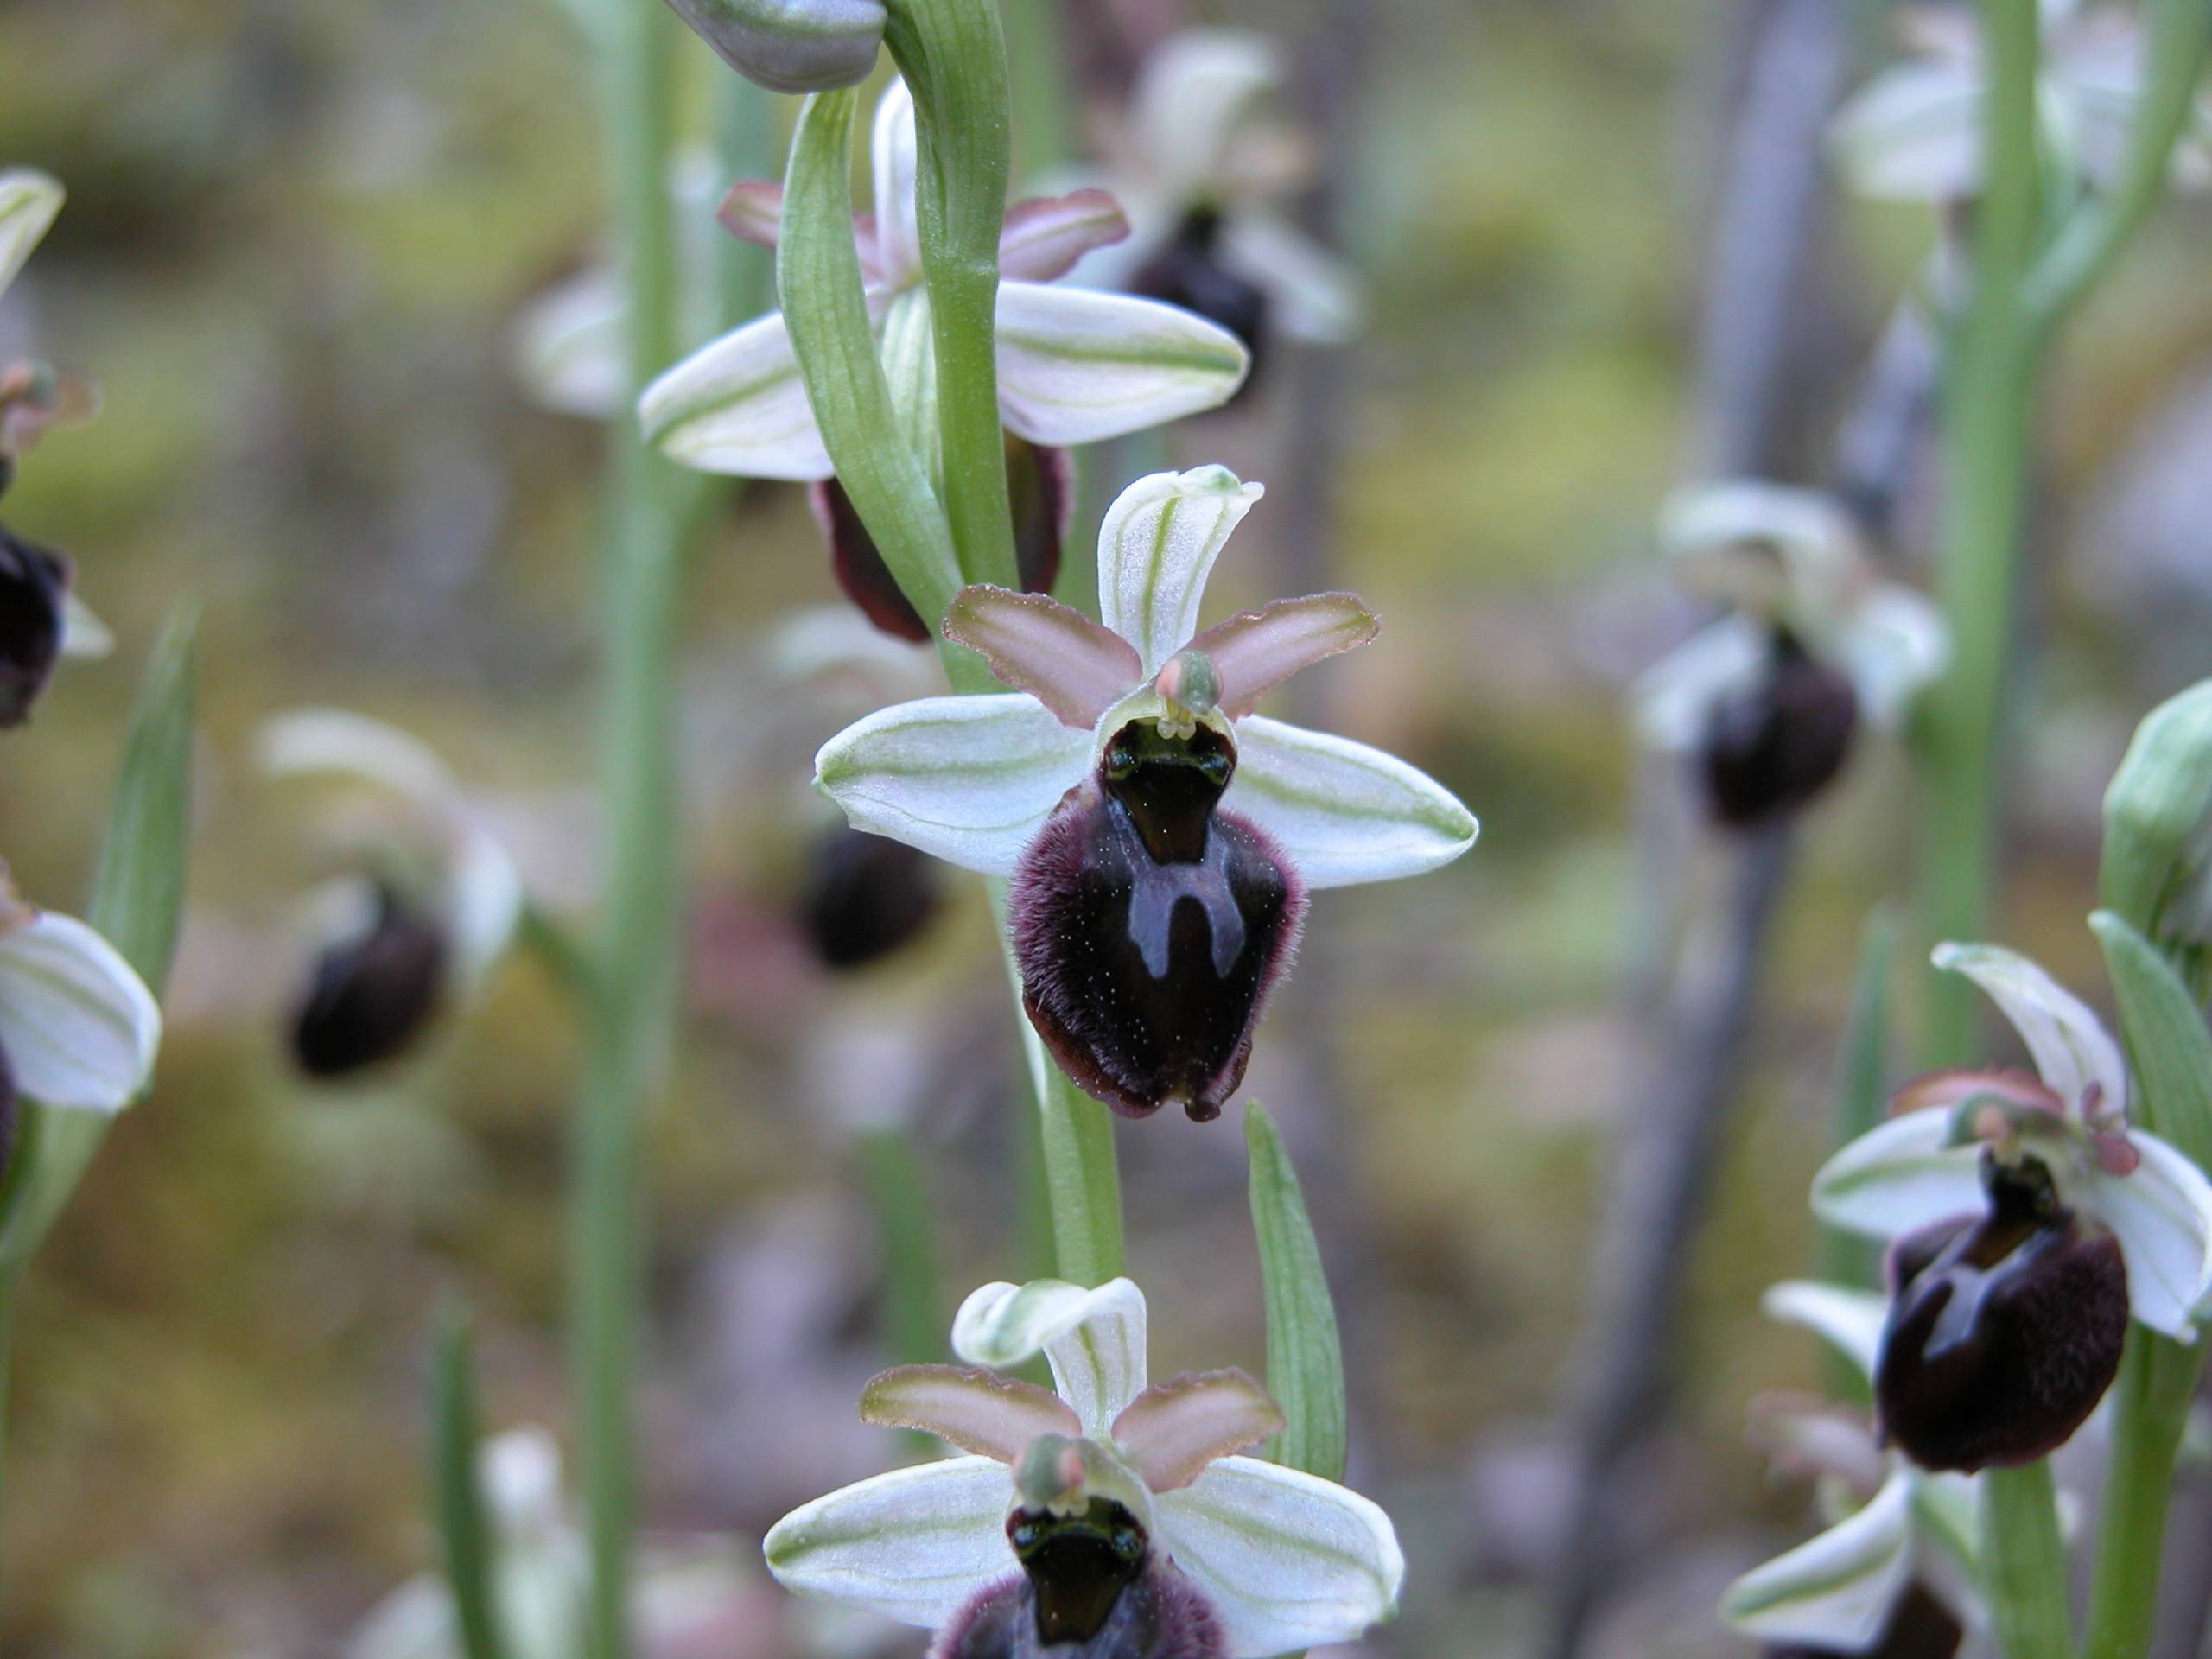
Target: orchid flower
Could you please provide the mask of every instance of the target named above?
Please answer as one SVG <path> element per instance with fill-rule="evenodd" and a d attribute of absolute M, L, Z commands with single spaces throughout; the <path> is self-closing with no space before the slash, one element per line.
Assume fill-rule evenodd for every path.
<path fill-rule="evenodd" d="M 450 995 L 474 990 L 516 935 L 525 906 L 524 887 L 513 860 L 441 758 L 414 736 L 368 717 L 338 709 L 309 708 L 274 717 L 260 731 L 259 760 L 264 772 L 276 778 L 321 776 L 368 787 L 400 804 L 410 842 L 419 843 L 432 868 L 424 880 L 351 879 L 328 895 L 321 947 L 293 1030 L 296 1056 L 312 1075 L 336 1075 L 393 1055 L 410 1045 Z"/>
<path fill-rule="evenodd" d="M 1878 577 L 1847 512 L 1827 495 L 1749 480 L 1686 486 L 1669 499 L 1660 513 L 1660 541 L 1677 579 L 1693 593 L 1728 603 L 1732 613 L 1694 635 L 1641 677 L 1633 692 L 1638 732 L 1651 747 L 1701 758 L 1714 810 L 1724 821 L 1742 823 L 1803 804 L 1841 769 L 1856 725 L 1897 730 L 1918 690 L 1940 673 L 1948 659 L 1948 635 L 1939 610 L 1919 594 Z"/>
<path fill-rule="evenodd" d="M 62 656 L 99 657 L 112 650 L 112 635 L 72 592 L 73 574 L 68 560 L 0 529 L 0 727 L 21 724 Z M 4 494 L 13 478 L 17 458 L 29 450 L 49 426 L 89 419 L 98 400 L 90 385 L 41 363 L 0 365 L 0 494 Z M 0 296 L 5 293 L 59 213 L 66 195 L 59 181 L 33 168 L 0 169 Z"/>
<path fill-rule="evenodd" d="M 0 868 L 0 1167 L 8 1160 L 18 1099 L 28 1098 L 48 1108 L 116 1115 L 143 1094 L 150 1079 L 163 1026 L 154 995 L 113 947 L 85 922 L 37 908 L 21 899 Z"/>
<path fill-rule="evenodd" d="M 545 1430 L 525 1427 L 486 1440 L 478 1449 L 478 1478 L 496 1544 L 491 1592 L 510 1659 L 570 1659 L 576 1606 L 588 1580 L 588 1566 L 582 1538 L 565 1513 L 559 1449 Z M 752 1585 L 737 1554 L 723 1540 L 648 1541 L 640 1552 L 637 1600 L 639 1649 L 645 1659 L 727 1652 L 728 1631 Z M 409 1580 L 374 1605 L 345 1646 L 346 1659 L 463 1659 L 457 1621 L 448 1576 L 438 1571 Z"/>
<path fill-rule="evenodd" d="M 1822 1220 L 1852 1231 L 1887 1239 L 1986 1208 L 1982 1170 L 1985 1154 L 2008 1166 L 2031 1162 L 2046 1171 L 2060 1204 L 2109 1228 L 2124 1263 L 2127 1303 L 2136 1321 L 2178 1341 L 2194 1340 L 2212 1284 L 2212 1184 L 2185 1155 L 2157 1136 L 2126 1124 L 2129 1079 L 2120 1048 L 2091 1010 L 2025 957 L 1994 946 L 1944 944 L 1934 953 L 1937 967 L 1966 975 L 1991 995 L 2020 1034 L 2036 1064 L 2037 1077 L 2005 1071 L 1944 1072 L 1910 1084 L 1897 1102 L 1898 1115 L 1840 1150 L 1815 1177 L 1812 1203 Z"/>
<path fill-rule="evenodd" d="M 947 1633 L 938 1652 L 960 1656 L 964 1633 L 1033 1608 L 1042 1640 L 1087 1640 L 1141 1597 L 1146 1614 L 1177 1624 L 1184 1653 L 1258 1659 L 1351 1639 L 1395 1614 L 1404 1562 L 1390 1520 L 1376 1504 L 1337 1484 L 1238 1453 L 1278 1429 L 1281 1417 L 1259 1386 L 1239 1371 L 1216 1371 L 1147 1387 L 1146 1300 L 1132 1281 L 1119 1278 L 1094 1290 L 1056 1281 L 986 1285 L 967 1299 L 954 1321 L 953 1349 L 969 1365 L 1007 1369 L 1044 1353 L 1057 1391 L 980 1371 L 943 1366 L 906 1366 L 876 1377 L 862 1397 L 865 1419 L 938 1433 L 965 1454 L 866 1479 L 799 1508 L 769 1530 L 765 1551 L 770 1571 L 789 1588 Z M 1090 1542 L 1094 1533 L 1110 1553 L 1058 1548 L 1071 1535 Z"/>
<path fill-rule="evenodd" d="M 858 828 L 892 836 L 960 866 L 1011 881 L 1011 932 L 1031 1020 L 1072 1078 L 1121 1112 L 1141 1116 L 1172 1101 L 1211 1119 L 1242 1077 L 1261 1003 L 1291 957 L 1310 889 L 1412 875 L 1450 862 L 1473 845 L 1478 823 L 1452 793 L 1416 769 L 1370 747 L 1272 720 L 1253 712 L 1269 690 L 1299 670 L 1373 639 L 1378 624 L 1355 595 L 1333 593 L 1281 601 L 1197 631 L 1205 582 L 1229 536 L 1263 492 L 1217 466 L 1140 479 L 1105 513 L 1098 548 L 1101 624 L 1046 597 L 972 585 L 957 595 L 944 625 L 947 638 L 981 652 L 1008 694 L 919 699 L 879 711 L 833 738 L 817 756 L 817 781 Z"/>
<path fill-rule="evenodd" d="M 1948 1614 L 1968 1629 L 1982 1629 L 1986 1618 L 1979 1592 L 1980 1541 L 1974 1479 L 1965 1476 L 1927 1473 L 1879 1446 L 1864 1425 L 1823 1410 L 1769 1411 L 1762 1426 L 1781 1465 L 1820 1475 L 1821 1502 L 1833 1522 L 1825 1532 L 1737 1580 L 1724 1594 L 1720 1611 L 1733 1628 L 1762 1641 L 1841 1653 L 1873 1652 L 1898 1618 L 1916 1585 L 1930 1591 Z M 1826 1338 L 1871 1383 L 1875 1374 L 1885 1316 L 1885 1300 L 1877 1294 L 1798 1281 L 1773 1287 L 1762 1304 L 1771 1318 L 1802 1325 Z"/>
<path fill-rule="evenodd" d="M 1059 198 L 1019 202 L 1006 214 L 995 316 L 999 404 L 1009 440 L 1025 587 L 1050 586 L 1071 501 L 1063 448 L 1155 427 L 1225 402 L 1245 377 L 1249 357 L 1234 336 L 1193 315 L 1155 302 L 1053 285 L 1085 252 L 1127 234 L 1121 211 L 1104 192 L 1089 189 Z M 916 639 L 930 631 L 897 590 L 836 479 L 781 313 L 760 317 L 699 350 L 647 387 L 638 407 L 646 437 L 673 460 L 709 473 L 807 481 L 848 590 L 879 624 Z M 873 138 L 875 213 L 855 222 L 863 276 L 894 397 L 907 410 L 925 409 L 934 397 L 934 365 L 916 218 L 917 136 L 912 99 L 903 81 L 893 81 L 877 105 Z M 734 187 L 720 212 L 733 234 L 772 247 L 779 238 L 782 188 L 765 181 Z"/>
<path fill-rule="evenodd" d="M 1076 271 L 1077 280 L 1180 303 L 1228 327 L 1256 352 L 1268 332 L 1315 343 L 1342 343 L 1359 330 L 1364 308 L 1359 277 L 1338 256 L 1312 240 L 1280 213 L 1277 206 L 1302 183 L 1301 146 L 1293 135 L 1259 118 L 1259 108 L 1285 79 L 1281 53 L 1269 41 L 1236 29 L 1191 29 L 1171 36 L 1147 58 L 1132 97 L 1129 118 L 1110 149 L 1106 183 L 1129 218 L 1128 240 L 1088 255 Z"/>
<path fill-rule="evenodd" d="M 1864 195 L 1893 200 L 1949 202 L 1974 198 L 1981 188 L 1986 65 L 1979 26 L 1956 8 L 1919 7 L 1900 14 L 1900 30 L 1916 54 L 1878 73 L 1839 111 L 1831 130 L 1831 146 L 1848 181 Z M 2037 99 L 2044 143 L 2094 188 L 2111 185 L 2124 165 L 2135 116 L 2145 92 L 2144 35 L 2139 19 L 2117 5 L 2084 6 L 2076 0 L 2044 0 L 2044 59 Z M 2200 103 L 2172 160 L 2175 182 L 2198 187 L 2212 181 L 2212 105 Z"/>

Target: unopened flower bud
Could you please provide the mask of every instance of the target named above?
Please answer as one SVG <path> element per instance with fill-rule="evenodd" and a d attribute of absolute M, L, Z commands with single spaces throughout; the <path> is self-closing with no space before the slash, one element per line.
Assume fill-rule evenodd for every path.
<path fill-rule="evenodd" d="M 730 67 L 771 91 L 796 93 L 824 91 L 858 84 L 874 69 L 886 23 L 886 10 L 879 0 L 669 0 L 672 7 Z"/>
<path fill-rule="evenodd" d="M 1010 434 L 1006 436 L 1007 468 L 1018 575 L 1024 592 L 1048 593 L 1057 580 L 1074 508 L 1073 466 L 1067 450 L 1033 445 Z M 831 550 L 834 574 L 842 592 L 880 630 L 921 644 L 937 639 L 903 592 L 840 482 L 833 478 L 810 486 L 810 500 L 818 525 Z"/>
<path fill-rule="evenodd" d="M 1770 657 L 1758 677 L 1716 697 L 1707 715 L 1698 756 L 1709 804 L 1717 821 L 1733 828 L 1751 828 L 1801 810 L 1840 773 L 1858 723 L 1858 696 L 1848 677 L 1814 659 L 1788 631 L 1777 631 Z"/>
<path fill-rule="evenodd" d="M 1923 1468 L 1961 1471 L 2033 1461 L 2066 1442 L 2094 1408 L 2116 1375 L 2130 1316 L 2126 1268 L 2115 1237 L 2063 1204 L 2046 1169 L 2031 1158 L 2011 1165 L 1985 1154 L 1984 1183 L 1991 1198 L 1988 1211 L 1936 1224 L 1900 1238 L 1891 1250 L 1889 1269 L 1893 1298 L 1874 1381 L 1878 1413 L 1884 1434 Z"/>
<path fill-rule="evenodd" d="M 2152 711 L 2140 724 L 2104 798 L 2104 849 L 2100 877 L 2101 902 L 2148 936 L 2212 943 L 2212 679 L 2177 694 Z"/>
<path fill-rule="evenodd" d="M 1127 284 L 1131 294 L 1177 306 L 1218 325 L 1236 337 L 1252 356 L 1252 368 L 1235 397 L 1246 396 L 1258 374 L 1267 327 L 1268 301 L 1265 289 L 1224 264 L 1221 250 L 1222 216 L 1217 208 L 1200 205 L 1185 214 L 1172 237 L 1138 269 Z"/>
<path fill-rule="evenodd" d="M 1164 725 L 1136 721 L 1111 739 L 1096 774 L 1069 791 L 1025 855 L 1011 885 L 1011 925 L 1027 1009 L 1037 1030 L 1070 1077 L 1117 1111 L 1137 1117 L 1179 1103 L 1195 1121 L 1212 1120 L 1242 1080 L 1261 1007 L 1293 956 L 1306 907 L 1305 887 L 1272 840 L 1255 826 L 1217 808 L 1236 766 L 1231 741 L 1208 727 L 1171 736 Z"/>
<path fill-rule="evenodd" d="M 70 567 L 60 556 L 15 537 L 0 527 L 0 728 L 22 725 L 52 676 L 62 646 L 66 600 L 70 583 Z"/>
<path fill-rule="evenodd" d="M 450 951 L 445 931 L 437 922 L 419 913 L 390 887 L 378 887 L 373 913 L 365 928 L 326 945 L 314 963 L 309 985 L 292 1022 L 292 1050 L 300 1069 L 316 1078 L 339 1077 L 396 1057 L 412 1046 L 429 1024 L 445 987 Z"/>
<path fill-rule="evenodd" d="M 827 967 L 842 969 L 863 967 L 896 951 L 918 934 L 936 914 L 941 897 L 936 865 L 927 855 L 904 843 L 839 824 L 822 835 L 811 848 L 800 920 L 816 957 Z"/>
<path fill-rule="evenodd" d="M 1205 1600 L 1173 1565 L 1152 1554 L 1144 1529 L 1128 1509 L 1107 1499 L 1093 1499 L 1081 1513 L 1069 1516 L 1018 1508 L 1007 1521 L 1007 1539 L 1022 1567 L 1022 1575 L 986 1589 L 947 1627 L 933 1651 L 933 1659 L 1217 1659 L 1224 1651 L 1217 1621 Z"/>

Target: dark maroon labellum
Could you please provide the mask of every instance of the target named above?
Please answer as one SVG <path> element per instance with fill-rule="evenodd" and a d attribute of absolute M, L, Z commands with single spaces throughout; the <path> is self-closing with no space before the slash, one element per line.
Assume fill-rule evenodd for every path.
<path fill-rule="evenodd" d="M 1717 699 L 1708 713 L 1699 757 L 1711 810 L 1718 821 L 1731 827 L 1750 828 L 1802 810 L 1836 778 L 1847 759 L 1858 721 L 1858 696 L 1848 677 L 1812 658 L 1791 633 L 1779 630 L 1764 670 L 1756 681 L 1731 690 Z"/>
<path fill-rule="evenodd" d="M 947 1627 L 933 1649 L 933 1659 L 1026 1659 L 1048 1652 L 1063 1659 L 1218 1659 L 1224 1650 L 1217 1622 L 1203 1598 L 1172 1563 L 1152 1555 L 1142 1528 L 1126 1507 L 1094 1497 L 1083 1515 L 1059 1517 L 1045 1511 L 1017 1510 L 1007 1522 L 1007 1535 L 1023 1573 L 986 1589 Z"/>
<path fill-rule="evenodd" d="M 826 966 L 840 969 L 862 967 L 893 953 L 916 937 L 936 914 L 941 895 L 935 862 L 925 855 L 901 842 L 840 824 L 818 838 L 810 851 L 800 921 L 817 957 Z"/>
<path fill-rule="evenodd" d="M 61 556 L 16 537 L 0 527 L 0 728 L 22 725 L 50 679 L 60 654 L 64 630 L 64 601 L 70 584 L 70 568 Z"/>
<path fill-rule="evenodd" d="M 1010 890 L 1013 937 L 1029 1018 L 1070 1077 L 1118 1112 L 1139 1117 L 1176 1102 L 1197 1122 L 1213 1119 L 1241 1082 L 1263 1001 L 1294 956 L 1306 905 L 1305 889 L 1286 859 L 1258 827 L 1217 808 L 1235 767 L 1230 740 L 1202 726 L 1190 739 L 1165 738 L 1151 721 L 1127 725 L 1110 741 L 1097 773 L 1066 794 L 1021 860 Z"/>
<path fill-rule="evenodd" d="M 1946 1607 L 1916 1580 L 1893 1608 L 1887 1625 L 1873 1647 L 1861 1650 L 1858 1659 L 1953 1659 L 1963 1642 L 1964 1629 Z M 1770 1644 L 1763 1649 L 1763 1659 L 1827 1659 L 1830 1655 L 1840 1656 L 1847 1651 L 1799 1643 Z"/>
<path fill-rule="evenodd" d="M 1167 302 L 1199 315 L 1233 334 L 1252 355 L 1252 367 L 1236 397 L 1246 395 L 1258 375 L 1269 304 L 1264 289 L 1228 267 L 1221 257 L 1221 215 L 1214 207 L 1201 205 L 1187 213 L 1173 235 L 1133 276 L 1128 286 L 1132 294 Z"/>
<path fill-rule="evenodd" d="M 1884 1436 L 1923 1468 L 1963 1471 L 2033 1461 L 2068 1441 L 2094 1408 L 2116 1375 L 2129 1320 L 2126 1274 L 2114 1236 L 2063 1205 L 2045 1168 L 2031 1160 L 2013 1166 L 1984 1156 L 1989 1211 L 1936 1224 L 1901 1237 L 1891 1251 L 1889 1271 L 1893 1297 L 1874 1382 L 1878 1414 Z"/>
<path fill-rule="evenodd" d="M 1074 505 L 1072 462 L 1065 450 L 1034 446 L 1010 434 L 1006 435 L 1007 467 L 1018 571 L 1024 591 L 1048 593 L 1058 577 Z M 830 548 L 834 573 L 842 590 L 879 630 L 921 644 L 937 639 L 900 588 L 841 484 L 834 478 L 810 486 L 810 499 L 818 524 Z"/>
<path fill-rule="evenodd" d="M 406 1051 L 426 1029 L 439 1003 L 448 972 L 448 944 L 442 927 L 414 912 L 390 887 L 378 886 L 377 917 L 366 931 L 327 945 L 315 960 L 308 988 L 292 1023 L 293 1052 L 299 1068 L 314 1077 L 335 1077 L 387 1060 Z"/>

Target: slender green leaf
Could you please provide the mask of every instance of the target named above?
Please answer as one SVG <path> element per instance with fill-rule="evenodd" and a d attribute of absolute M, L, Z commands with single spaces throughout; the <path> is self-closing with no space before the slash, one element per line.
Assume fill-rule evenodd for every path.
<path fill-rule="evenodd" d="M 2169 963 L 2145 937 L 2114 912 L 2101 910 L 2091 916 L 2089 924 L 2102 947 L 2120 1014 L 2123 1034 L 2138 1089 L 2130 1113 L 2137 1123 L 2166 1139 L 2202 1168 L 2212 1168 L 2212 1032 L 2208 1032 L 2202 1011 Z"/>
<path fill-rule="evenodd" d="M 1286 1418 L 1287 1428 L 1268 1450 L 1274 1460 L 1326 1479 L 1341 1480 L 1346 1459 L 1347 1417 L 1341 1346 L 1331 1294 L 1297 1176 L 1281 1138 L 1264 1109 L 1254 1103 L 1246 1113 L 1250 1205 L 1265 1286 L 1268 1388 Z"/>
<path fill-rule="evenodd" d="M 143 681 L 86 919 L 109 940 L 158 996 L 166 982 L 180 931 L 189 850 L 192 746 L 196 674 L 196 618 L 188 611 L 173 617 Z M 111 1121 L 105 1114 L 26 1106 L 11 1185 L 0 1201 L 0 1268 L 19 1266 L 29 1259 L 63 1209 L 104 1139 Z"/>
<path fill-rule="evenodd" d="M 2165 701 L 2141 721 L 2104 799 L 2104 843 L 2100 872 L 2100 897 L 2103 906 L 2147 937 L 2159 932 L 2160 914 L 2203 859 L 2207 820 L 2212 814 L 2212 680 L 2204 681 Z"/>
<path fill-rule="evenodd" d="M 855 98 L 849 90 L 812 95 L 801 111 L 788 165 L 778 264 L 779 296 L 810 404 L 837 477 L 903 590 L 924 619 L 941 618 L 961 582 L 950 525 L 931 487 L 926 461 L 902 436 L 871 322 L 853 232 L 850 160 Z"/>
<path fill-rule="evenodd" d="M 480 1422 L 470 1325 L 466 1313 L 455 1305 L 442 1313 L 436 1335 L 434 1386 L 433 1488 L 461 1649 L 466 1659 L 503 1659 L 505 1650 L 494 1592 L 497 1541 L 487 1516 L 479 1475 Z"/>

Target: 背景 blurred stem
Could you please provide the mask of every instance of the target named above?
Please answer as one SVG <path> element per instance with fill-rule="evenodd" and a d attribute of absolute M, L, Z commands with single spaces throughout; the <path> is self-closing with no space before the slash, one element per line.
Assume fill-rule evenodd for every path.
<path fill-rule="evenodd" d="M 601 783 L 604 844 L 601 912 L 588 1017 L 587 1058 L 575 1125 L 572 1233 L 572 1383 L 579 1395 L 582 1479 L 588 1513 L 589 1589 L 581 1647 L 593 1659 L 623 1659 L 629 1646 L 629 1585 L 635 1503 L 632 1381 L 642 1297 L 641 1128 L 665 1080 L 677 987 L 676 935 L 678 844 L 672 713 L 672 673 L 683 536 L 698 485 L 646 446 L 626 423 L 613 435 L 601 561 L 602 677 Z M 674 141 L 676 18 L 663 6 L 631 0 L 613 10 L 601 62 L 611 196 L 629 302 L 628 375 L 634 391 L 677 356 L 672 210 L 664 181 Z"/>
<path fill-rule="evenodd" d="M 2034 251 L 2040 195 L 2036 98 L 2040 46 L 2038 0 L 1982 0 L 1984 188 L 1974 210 L 1969 293 L 1962 313 L 1953 320 L 1942 403 L 1945 494 L 1938 575 L 1955 653 L 1948 672 L 1924 700 L 1918 734 L 1924 816 L 1919 914 L 1927 943 L 1985 938 L 1991 902 L 2000 725 L 2015 614 L 2032 416 L 2042 336 L 2024 292 Z M 1979 1007 L 1975 988 L 1961 976 L 1929 972 L 1922 1042 L 1929 1065 L 1962 1064 L 1971 1057 Z"/>
<path fill-rule="evenodd" d="M 1005 47 L 995 0 L 889 0 L 886 39 L 915 99 L 918 149 L 916 194 L 918 232 L 934 329 L 944 499 L 963 580 L 1018 587 L 996 377 L 995 319 L 999 278 L 998 251 L 1010 170 L 1009 92 Z"/>
<path fill-rule="evenodd" d="M 2176 1460 L 2203 1357 L 2202 1347 L 2176 1344 L 2139 1325 L 2131 1327 L 2121 1370 L 2112 1391 L 2111 1460 L 2107 1476 L 2084 1650 L 2085 1659 L 2141 1659 L 2150 1649 Z"/>
<path fill-rule="evenodd" d="M 1986 1469 L 1980 1476 L 1982 1531 L 1986 1558 L 1986 1587 L 1994 1636 L 2005 1659 L 2075 1659 L 2067 1598 L 2066 1560 L 2059 1529 L 2055 1487 L 2047 1459 L 2023 1465 Z"/>
<path fill-rule="evenodd" d="M 1075 96 L 1068 74 L 1061 6 L 1048 0 L 1003 0 L 1002 20 L 1008 65 L 1011 104 L 1023 178 L 1031 180 L 1063 166 L 1072 157 L 1071 111 Z"/>

